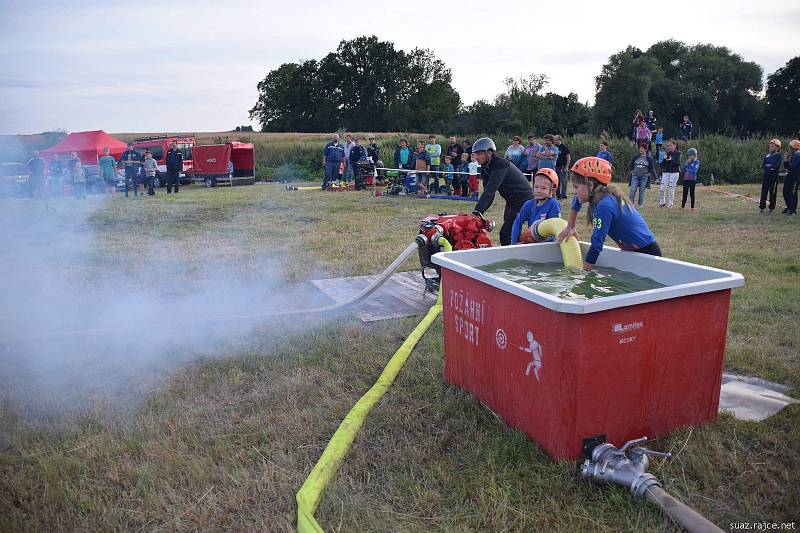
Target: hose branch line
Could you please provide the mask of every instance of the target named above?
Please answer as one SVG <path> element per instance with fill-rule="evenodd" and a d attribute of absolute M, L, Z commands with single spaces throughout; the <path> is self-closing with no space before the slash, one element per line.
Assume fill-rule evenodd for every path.
<path fill-rule="evenodd" d="M 373 386 L 360 398 L 347 414 L 334 434 L 314 467 L 296 495 L 298 517 L 297 522 L 297 530 L 301 533 L 322 533 L 323 530 L 314 517 L 323 492 L 340 467 L 349 448 L 373 406 L 382 398 L 392 384 L 416 345 L 442 310 L 442 287 L 440 286 L 437 302 L 429 311 L 391 358 Z M 446 251 L 452 251 L 452 248 L 445 238 L 441 237 L 438 244 Z"/>
<path fill-rule="evenodd" d="M 309 316 L 337 311 L 347 308 L 359 303 L 368 297 L 387 281 L 391 276 L 418 248 L 417 242 L 412 242 L 391 264 L 366 287 L 358 293 L 345 301 L 327 306 L 315 308 L 243 315 L 233 315 L 221 317 L 209 317 L 186 319 L 185 323 L 189 325 L 199 323 L 211 323 L 270 318 Z M 153 323 L 147 324 L 138 324 L 134 326 L 120 326 L 78 329 L 50 332 L 44 332 L 39 335 L 4 338 L 0 338 L 0 345 L 9 343 L 28 342 L 57 338 L 85 335 L 104 334 L 116 333 L 128 330 L 139 330 L 143 327 L 159 328 L 164 327 L 163 323 Z M 174 327 L 177 322 L 170 322 L 169 327 Z M 178 324 L 185 322 L 179 319 Z"/>
<path fill-rule="evenodd" d="M 645 494 L 645 498 L 650 502 L 656 505 L 678 525 L 690 533 L 722 533 L 721 529 L 701 515 L 691 507 L 683 503 L 672 496 L 657 485 L 653 485 L 648 488 Z"/>

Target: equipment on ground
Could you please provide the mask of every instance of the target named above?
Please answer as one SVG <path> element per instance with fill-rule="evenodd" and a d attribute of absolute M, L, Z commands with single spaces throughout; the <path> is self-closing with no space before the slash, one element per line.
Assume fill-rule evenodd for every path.
<path fill-rule="evenodd" d="M 453 250 L 462 250 L 492 247 L 492 242 L 487 233 L 495 228 L 494 220 L 486 220 L 483 216 L 463 213 L 452 215 L 441 213 L 439 215 L 426 217 L 421 223 L 416 241 L 419 246 L 419 255 L 421 271 L 427 290 L 433 292 L 437 291 L 440 284 L 441 274 L 440 267 L 431 262 L 432 256 L 443 250 L 439 243 L 439 237 L 444 237 L 450 244 Z M 434 270 L 436 275 L 430 277 L 426 276 L 426 268 Z"/>
<path fill-rule="evenodd" d="M 668 458 L 672 457 L 671 453 L 659 452 L 637 446 L 631 447 L 647 441 L 647 436 L 628 441 L 619 449 L 609 443 L 599 443 L 602 439 L 584 444 L 584 455 L 586 459 L 580 470 L 582 476 L 600 484 L 616 484 L 628 488 L 634 496 L 644 498 L 658 506 L 675 522 L 690 533 L 705 532 L 722 532 L 719 528 L 690 507 L 675 499 L 662 489 L 659 480 L 647 471 L 650 456 Z"/>

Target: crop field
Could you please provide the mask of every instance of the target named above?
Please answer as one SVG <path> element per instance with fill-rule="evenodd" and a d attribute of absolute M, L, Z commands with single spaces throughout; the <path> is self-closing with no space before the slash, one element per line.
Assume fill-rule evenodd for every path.
<path fill-rule="evenodd" d="M 288 191 L 279 183 L 232 188 L 188 187 L 169 197 L 160 190 L 155 198 L 104 198 L 1 201 L 2 219 L 22 231 L 32 227 L 29 240 L 13 241 L 18 250 L 60 250 L 52 262 L 67 287 L 102 278 L 97 297 L 121 319 L 120 331 L 100 328 L 84 341 L 49 342 L 49 366 L 27 366 L 34 343 L 0 343 L 0 415 L 0 531 L 120 530 L 289 531 L 296 525 L 295 494 L 349 408 L 368 389 L 420 317 L 364 324 L 350 313 L 294 323 L 256 316 L 276 308 L 309 306 L 325 301 L 308 283 L 309 279 L 380 273 L 415 238 L 421 217 L 472 208 L 470 203 L 400 197 L 373 197 L 366 192 Z M 324 496 L 316 516 L 326 531 L 676 531 L 675 526 L 658 510 L 618 487 L 596 487 L 578 477 L 578 462 L 552 462 L 532 440 L 510 428 L 472 396 L 444 381 L 441 317 L 419 343 L 392 387 L 371 413 Z M 649 191 L 643 213 L 666 256 L 743 273 L 747 286 L 733 291 L 725 363 L 726 370 L 790 385 L 796 398 L 800 389 L 800 220 L 780 215 L 760 216 L 755 203 L 698 187 L 698 213 L 656 208 L 656 189 Z M 730 522 L 800 522 L 800 405 L 793 405 L 763 422 L 744 422 L 725 414 L 707 425 L 677 431 L 653 441 L 650 447 L 674 453 L 673 460 L 653 460 L 650 471 L 662 481 L 664 488 L 728 531 Z M 148 299 L 152 288 L 167 316 L 124 316 Z M 200 308 L 221 321 L 211 326 L 172 315 L 174 301 L 182 302 L 180 314 Z M 230 135 L 292 143 L 310 143 L 306 137 L 244 132 Z M 758 185 L 724 185 L 726 191 L 757 197 Z M 103 344 L 96 358 L 87 355 L 99 338 L 119 335 L 126 341 Z M 51 369 L 43 388 L 31 389 L 30 374 Z M 487 216 L 501 220 L 504 203 L 498 196 Z M 665 320 L 703 322 L 690 310 Z M 242 315 L 235 325 L 224 321 L 227 316 Z M 589 227 L 579 226 L 581 238 L 588 239 Z M 414 257 L 402 269 L 419 268 Z M 237 296 L 219 295 L 220 286 Z M 132 324 L 134 335 L 119 333 Z"/>

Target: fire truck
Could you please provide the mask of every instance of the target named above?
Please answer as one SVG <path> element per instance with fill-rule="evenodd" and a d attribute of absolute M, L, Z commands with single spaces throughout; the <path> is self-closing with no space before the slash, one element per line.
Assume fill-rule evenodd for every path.
<path fill-rule="evenodd" d="M 153 186 L 157 188 L 166 184 L 166 156 L 171 143 L 175 141 L 178 149 L 183 153 L 183 169 L 180 176 L 180 184 L 185 185 L 192 184 L 192 176 L 193 166 L 192 162 L 193 150 L 195 143 L 195 137 L 163 136 L 155 136 L 151 137 L 139 138 L 133 141 L 133 149 L 143 157 L 145 150 L 149 150 L 158 164 L 156 176 L 154 180 Z"/>

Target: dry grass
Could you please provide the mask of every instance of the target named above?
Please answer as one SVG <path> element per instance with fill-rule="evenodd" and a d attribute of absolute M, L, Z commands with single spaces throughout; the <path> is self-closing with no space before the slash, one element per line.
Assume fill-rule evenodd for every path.
<path fill-rule="evenodd" d="M 279 325 L 266 323 L 247 337 L 221 344 L 214 353 L 201 354 L 151 386 L 156 389 L 131 410 L 103 403 L 87 406 L 80 415 L 43 425 L 28 420 L 7 403 L 0 406 L 0 530 L 290 530 L 295 522 L 294 495 L 344 414 L 372 382 L 418 319 L 364 325 L 348 317 L 276 336 Z M 507 428 L 473 398 L 443 381 L 441 322 L 437 321 L 412 355 L 393 388 L 371 414 L 332 486 L 325 494 L 317 516 L 326 530 L 481 530 L 671 531 L 672 527 L 658 512 L 619 489 L 597 489 L 579 480 L 575 462 L 550 462 L 532 441 Z M 96 245 L 99 264 L 148 264 L 137 252 L 149 242 L 170 243 L 168 260 L 200 265 L 210 256 L 232 259 L 243 270 L 259 269 L 265 252 L 291 266 L 290 279 L 372 273 L 381 270 L 414 236 L 419 218 L 430 213 L 468 209 L 468 204 L 398 198 L 372 198 L 360 193 L 285 192 L 278 184 L 229 189 L 188 189 L 178 197 L 136 202 L 117 200 L 91 218 L 94 229 L 141 228 L 123 235 L 108 230 Z M 800 387 L 797 332 L 800 325 L 800 265 L 796 251 L 800 222 L 780 216 L 760 217 L 754 204 L 700 189 L 698 215 L 656 209 L 652 190 L 643 212 L 667 256 L 744 272 L 748 286 L 734 292 L 726 359 L 727 368 Z M 655 463 L 653 470 L 670 490 L 726 529 L 729 521 L 797 521 L 800 450 L 800 406 L 794 406 L 763 423 L 740 422 L 727 415 L 701 428 L 676 432 L 655 443 L 678 454 L 671 462 Z M 499 198 L 489 214 L 499 219 L 503 202 Z M 754 186 L 735 189 L 752 193 Z"/>

